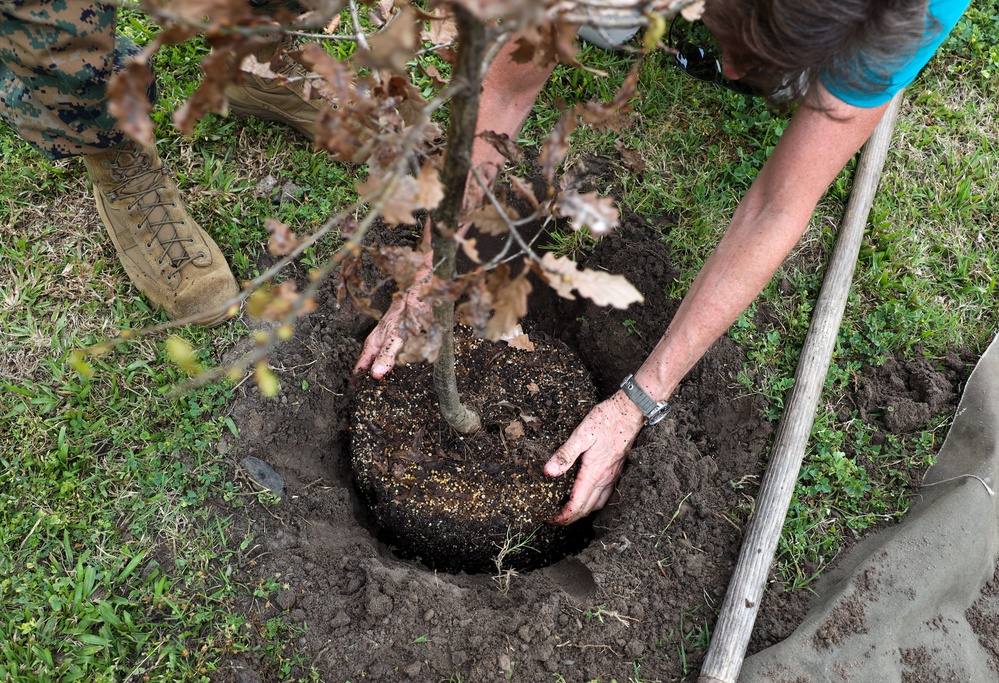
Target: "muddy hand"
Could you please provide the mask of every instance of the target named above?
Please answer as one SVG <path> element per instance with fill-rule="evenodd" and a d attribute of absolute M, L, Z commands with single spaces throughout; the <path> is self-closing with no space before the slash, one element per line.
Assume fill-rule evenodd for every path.
<path fill-rule="evenodd" d="M 551 522 L 562 525 L 568 525 L 604 506 L 609 498 L 622 468 L 626 454 L 644 423 L 644 416 L 634 403 L 620 391 L 610 398 L 592 409 L 565 443 L 555 453 L 545 466 L 545 474 L 553 477 L 563 475 L 581 455 L 582 464 L 578 472 L 570 500 Z"/>
<path fill-rule="evenodd" d="M 418 287 L 402 297 L 395 298 L 389 308 L 366 338 L 359 358 L 354 368 L 354 374 L 363 374 L 369 370 L 372 377 L 376 379 L 382 379 L 394 368 L 396 356 L 402 347 L 403 341 L 398 333 L 398 325 L 402 315 L 408 306 L 423 310 L 429 310 L 429 306 L 420 299 Z"/>
<path fill-rule="evenodd" d="M 354 374 L 363 374 L 369 370 L 372 377 L 380 380 L 394 368 L 396 356 L 402 347 L 403 341 L 398 333 L 399 322 L 406 309 L 410 307 L 423 311 L 429 311 L 429 307 L 422 299 L 423 287 L 420 283 L 429 280 L 433 267 L 433 253 L 430 247 L 431 226 L 428 219 L 422 239 L 424 254 L 423 265 L 415 277 L 416 283 L 404 296 L 397 295 L 388 309 L 365 340 L 361 354 L 353 370 Z"/>

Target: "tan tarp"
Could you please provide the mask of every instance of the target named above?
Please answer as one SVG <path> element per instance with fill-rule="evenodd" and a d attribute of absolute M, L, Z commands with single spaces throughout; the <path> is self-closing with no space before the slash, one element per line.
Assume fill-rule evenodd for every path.
<path fill-rule="evenodd" d="M 817 595 L 804 622 L 788 639 L 746 660 L 739 683 L 804 683 L 833 682 L 907 683 L 947 681 L 966 683 L 999 682 L 999 672 L 990 667 L 990 656 L 966 618 L 966 610 L 981 597 L 982 588 L 993 576 L 999 543 L 996 484 L 999 467 L 999 341 L 994 340 L 972 373 L 936 465 L 927 472 L 921 497 L 900 524 L 861 543 L 815 586 Z M 999 621 L 999 600 L 979 603 Z"/>

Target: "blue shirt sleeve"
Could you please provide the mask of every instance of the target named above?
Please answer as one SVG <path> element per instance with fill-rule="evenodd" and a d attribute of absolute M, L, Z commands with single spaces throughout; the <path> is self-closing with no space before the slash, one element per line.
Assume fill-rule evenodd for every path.
<path fill-rule="evenodd" d="M 843 89 L 823 79 L 823 83 L 832 94 L 847 103 L 859 107 L 872 108 L 888 102 L 897 92 L 911 83 L 936 52 L 952 30 L 969 5 L 971 0 L 930 0 L 928 10 L 936 21 L 937 31 L 927 43 L 920 47 L 911 60 L 891 75 L 889 83 L 885 89 L 874 93 L 860 93 Z"/>

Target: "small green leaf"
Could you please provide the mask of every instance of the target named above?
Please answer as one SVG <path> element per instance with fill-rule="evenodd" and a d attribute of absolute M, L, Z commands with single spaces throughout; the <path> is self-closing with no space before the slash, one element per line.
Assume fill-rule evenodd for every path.
<path fill-rule="evenodd" d="M 171 336 L 166 341 L 166 351 L 171 360 L 175 362 L 181 369 L 190 374 L 197 374 L 201 372 L 201 368 L 197 360 L 195 352 L 192 346 L 185 340 L 177 336 Z"/>
<path fill-rule="evenodd" d="M 263 396 L 268 397 L 276 396 L 279 390 L 279 382 L 277 378 L 268 367 L 265 361 L 261 361 L 256 365 L 254 374 L 260 391 Z"/>
<path fill-rule="evenodd" d="M 647 51 L 652 51 L 656 49 L 667 29 L 667 23 L 665 17 L 659 13 L 652 13 L 649 18 L 650 22 L 643 38 L 643 45 Z"/>
<path fill-rule="evenodd" d="M 79 373 L 81 377 L 90 379 L 94 374 L 94 370 L 92 366 L 84 360 L 84 353 L 78 350 L 74 350 L 70 355 L 68 361 L 71 366 Z"/>

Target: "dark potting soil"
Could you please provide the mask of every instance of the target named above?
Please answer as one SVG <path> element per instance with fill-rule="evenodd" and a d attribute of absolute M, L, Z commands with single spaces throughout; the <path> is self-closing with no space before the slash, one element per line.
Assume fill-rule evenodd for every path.
<path fill-rule="evenodd" d="M 526 335 L 517 338 L 518 346 L 476 338 L 468 327 L 458 326 L 455 339 L 456 379 L 462 401 L 478 413 L 483 427 L 473 434 L 458 434 L 441 418 L 429 363 L 399 367 L 382 380 L 358 378 L 351 450 L 355 482 L 384 538 L 409 558 L 417 558 L 429 567 L 442 570 L 475 572 L 532 569 L 550 564 L 581 548 L 590 526 L 586 523 L 565 527 L 545 523 L 568 502 L 578 464 L 563 477 L 551 478 L 543 475 L 544 464 L 597 402 L 593 384 L 579 359 L 564 344 Z"/>
<path fill-rule="evenodd" d="M 727 337 L 718 341 L 680 386 L 669 418 L 639 435 L 612 500 L 593 520 L 595 537 L 586 549 L 547 568 L 511 575 L 505 586 L 488 574 L 447 574 L 399 557 L 373 534 L 351 478 L 347 451 L 355 400 L 349 374 L 372 321 L 336 306 L 333 292 L 323 290 L 317 311 L 299 323 L 297 336 L 270 357 L 283 383 L 279 398 L 264 399 L 247 383 L 231 411 L 241 437 L 218 445 L 235 463 L 249 455 L 270 463 L 285 478 L 284 499 L 265 508 L 250 497 L 245 507 L 232 511 L 233 544 L 250 541 L 237 556 L 243 580 L 252 584 L 276 578 L 288 588 L 268 598 L 247 597 L 237 608 L 256 626 L 280 615 L 303 630 L 283 645 L 305 655 L 326 681 L 551 681 L 558 675 L 567 681 L 694 680 L 738 553 L 742 531 L 763 467 L 774 426 L 765 416 L 765 402 L 736 381 L 746 359 L 743 350 Z M 647 297 L 644 305 L 620 311 L 557 298 L 538 285 L 531 300 L 532 326 L 575 349 L 594 378 L 600 399 L 612 394 L 623 376 L 636 369 L 661 335 L 679 303 L 661 294 L 675 271 L 657 228 L 638 216 L 626 216 L 621 231 L 598 244 L 587 265 L 623 274 Z M 866 369 L 860 394 L 846 397 L 876 420 L 892 407 L 932 405 L 931 411 L 953 410 L 958 394 L 961 371 L 898 363 L 894 368 Z M 787 636 L 803 617 L 808 601 L 807 589 L 789 593 L 772 581 L 761 607 L 750 650 L 757 651 Z M 275 660 L 262 652 L 233 654 L 232 662 L 212 676 L 216 682 L 244 681 L 249 670 L 265 681 L 280 680 Z"/>

